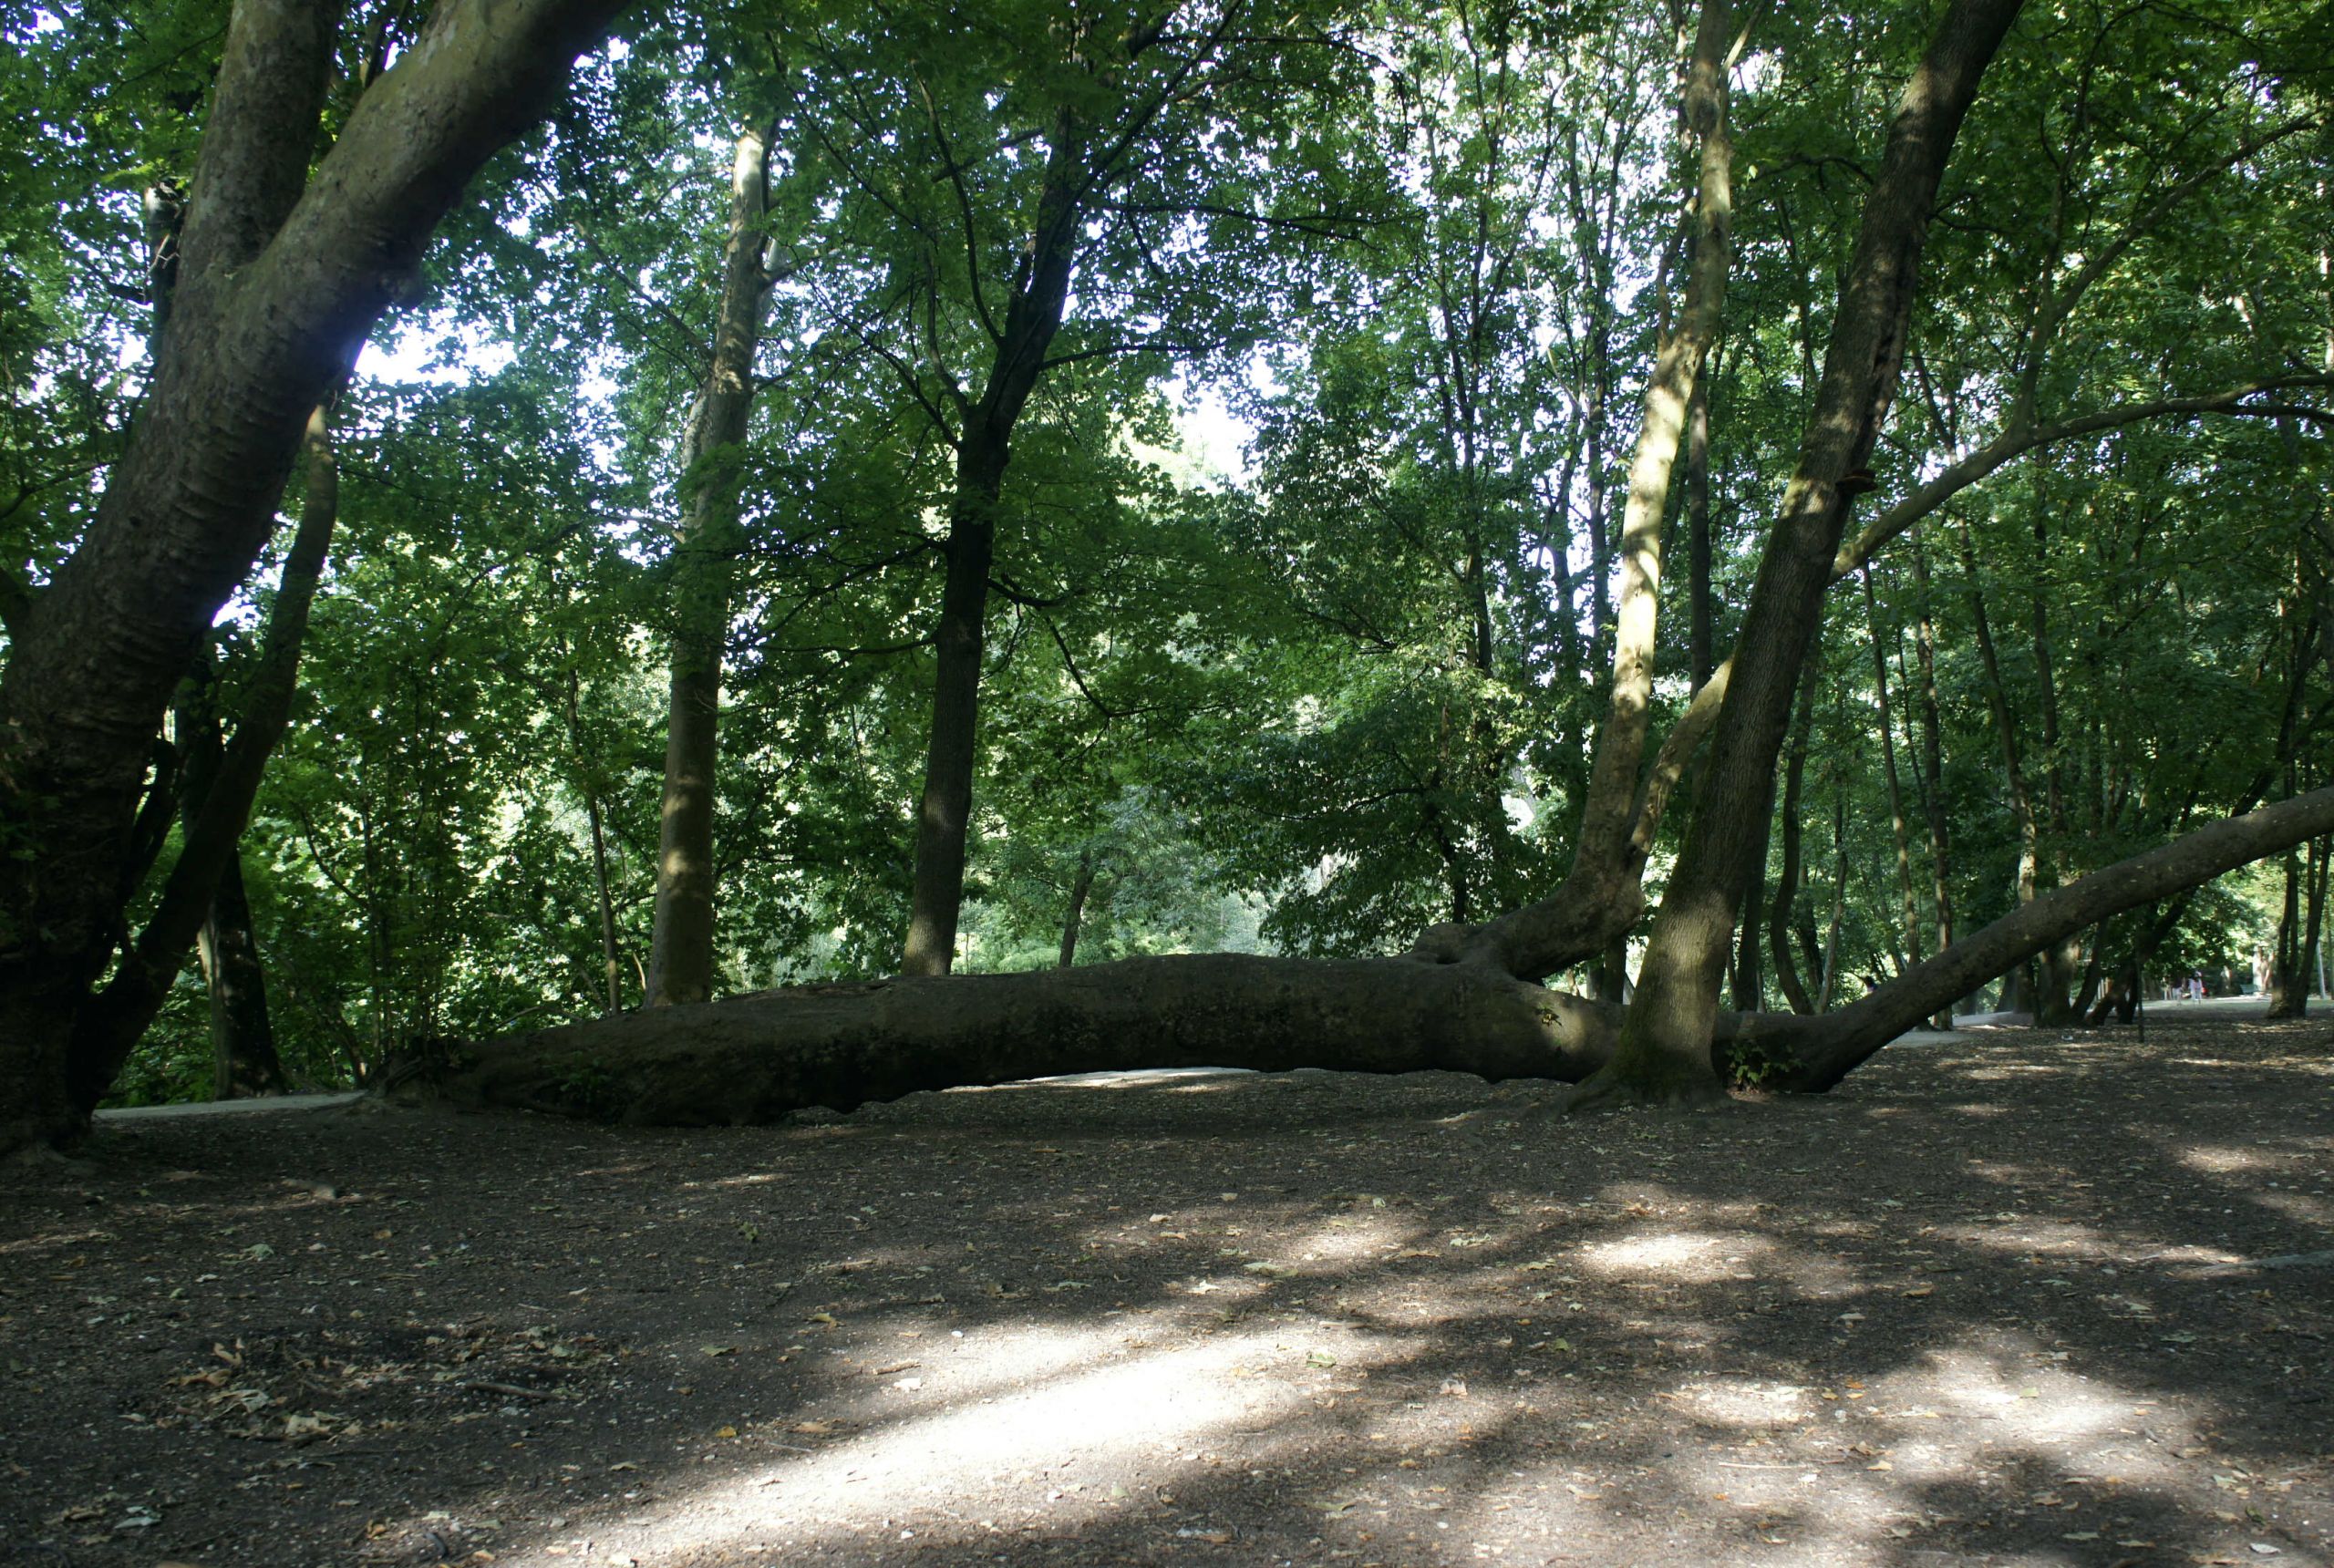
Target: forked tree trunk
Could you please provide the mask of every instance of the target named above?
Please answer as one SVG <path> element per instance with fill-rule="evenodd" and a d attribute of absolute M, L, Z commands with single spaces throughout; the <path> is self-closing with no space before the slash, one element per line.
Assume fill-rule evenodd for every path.
<path fill-rule="evenodd" d="M 1733 687 L 1717 725 L 1701 797 L 1658 914 L 1618 1053 L 1583 1103 L 1612 1099 L 1665 1100 L 1709 1098 L 1720 1090 L 1710 1052 L 1729 943 L 1749 887 L 1756 881 L 1754 819 L 1782 743 L 1792 701 L 1854 494 L 1870 486 L 1867 465 L 1899 379 L 1929 216 L 1950 151 L 1985 70 L 2020 8 L 2020 0 L 1954 0 L 1902 98 L 1842 291 L 1821 381 L 1797 464 L 1766 547 L 1735 648 Z"/>
<path fill-rule="evenodd" d="M 1686 123 L 1701 140 L 1696 183 L 1693 257 L 1678 323 L 1658 349 L 1631 465 L 1619 546 L 1621 592 L 1616 611 L 1608 706 L 1596 741 L 1572 866 L 1565 882 L 1547 898 L 1479 925 L 1454 923 L 1422 933 L 1410 955 L 1441 963 L 1484 963 L 1507 975 L 1535 981 L 1581 960 L 1606 954 L 1606 971 L 1617 987 L 1621 963 L 1609 957 L 1643 911 L 1642 873 L 1653 830 L 1694 747 L 1721 709 L 1732 672 L 1715 672 L 1698 690 L 1644 784 L 1639 778 L 1649 732 L 1666 504 L 1693 393 L 1719 327 L 1731 262 L 1731 145 L 1727 119 L 1727 71 L 1748 35 L 1733 36 L 1729 0 L 1703 0 L 1683 98 Z"/>
<path fill-rule="evenodd" d="M 698 396 L 683 448 L 686 522 L 680 533 L 675 572 L 666 754 L 663 784 L 652 944 L 645 1000 L 650 1006 L 708 1000 L 715 976 L 715 828 L 720 682 L 740 533 L 738 449 L 748 437 L 755 386 L 754 370 L 770 278 L 765 269 L 768 131 L 749 128 L 737 139 L 733 158 L 730 209 L 722 264 L 722 291 L 709 371 Z"/>
<path fill-rule="evenodd" d="M 275 508 L 308 418 L 383 309 L 409 285 L 430 234 L 480 164 L 538 118 L 623 0 L 456 0 L 433 7 L 418 40 L 358 99 L 311 180 L 310 167 L 335 41 L 334 5 L 266 5 L 245 0 L 231 15 L 181 244 L 170 315 L 140 416 L 83 539 L 15 629 L 0 700 L 0 832 L 31 854 L 0 857 L 0 1153 L 34 1141 L 69 1141 L 111 1077 L 107 1063 L 82 1055 L 77 1021 L 122 926 L 122 861 L 154 735 L 201 640 L 273 532 Z"/>

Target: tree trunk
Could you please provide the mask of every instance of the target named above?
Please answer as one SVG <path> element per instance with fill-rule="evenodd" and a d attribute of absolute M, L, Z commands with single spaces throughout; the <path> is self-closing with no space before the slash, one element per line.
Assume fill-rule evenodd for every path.
<path fill-rule="evenodd" d="M 1084 908 L 1093 882 L 1095 872 L 1093 855 L 1090 848 L 1081 851 L 1069 898 L 1059 950 L 1058 967 L 1067 969 L 1073 966 L 1082 923 Z"/>
<path fill-rule="evenodd" d="M 1318 961 L 1223 954 L 1141 958 L 1076 967 L 811 987 L 738 997 L 703 1006 L 646 1011 L 482 1043 L 460 1054 L 444 1091 L 459 1103 L 514 1107 L 645 1125 L 761 1122 L 811 1105 L 842 1109 L 920 1090 L 1086 1071 L 1201 1065 L 1284 1070 L 1307 1066 L 1364 1071 L 1460 1070 L 1493 1078 L 1577 1078 L 1601 1060 L 1611 1037 L 1612 1015 L 1593 1004 L 1500 975 L 1482 965 L 1429 965 L 1405 959 Z"/>
<path fill-rule="evenodd" d="M 1915 643 L 1918 675 L 1917 690 L 1920 734 L 1916 768 L 1929 841 L 1937 945 L 1941 949 L 1954 942 L 1955 927 L 1950 880 L 1951 848 L 1949 820 L 1943 795 L 1941 719 L 1936 676 L 1936 638 L 1930 605 L 1930 584 L 1921 537 L 1916 531 L 1910 543 L 1918 602 Z M 1947 1003 L 1932 1021 L 1941 1029 L 1953 1027 L 1953 1004 Z"/>
<path fill-rule="evenodd" d="M 2049 944 L 2123 913 L 2198 886 L 2234 869 L 2334 829 L 2334 788 L 2326 788 L 2198 829 L 2173 841 L 2067 883 L 1957 943 L 1853 1006 L 1816 1020 L 1775 1014 L 1736 1019 L 1730 1047 L 1737 1058 L 1755 1057 L 1770 1069 L 1762 1081 L 1795 1091 L 1822 1093 L 1936 1007 L 2013 968 Z"/>
<path fill-rule="evenodd" d="M 1610 949 L 1635 924 L 1642 908 L 1642 870 L 1653 830 L 1695 743 L 1716 718 L 1732 677 L 1716 673 L 1701 685 L 1643 787 L 1638 778 L 1649 729 L 1666 504 L 1689 405 L 1720 323 L 1731 259 L 1731 147 L 1727 124 L 1726 63 L 1744 40 L 1729 41 L 1729 0 L 1704 0 L 1684 97 L 1686 122 L 1701 139 L 1696 197 L 1693 260 L 1677 325 L 1659 346 L 1631 464 L 1620 546 L 1621 593 L 1615 618 L 1610 700 L 1596 739 L 1571 871 L 1552 896 L 1475 927 L 1455 923 L 1423 933 L 1412 954 L 1440 962 L 1482 961 L 1511 975 L 1535 980 Z"/>
<path fill-rule="evenodd" d="M 286 1092 L 287 1085 L 274 1037 L 265 980 L 248 901 L 240 850 L 226 864 L 213 894 L 210 913 L 198 937 L 198 951 L 208 985 L 210 1024 L 213 1050 L 213 1099 L 272 1096 Z"/>
<path fill-rule="evenodd" d="M 1082 1071 L 1193 1066 L 1389 1072 L 1457 1069 L 1492 1078 L 1583 1078 L 1606 1061 L 1616 1039 L 1612 1010 L 1501 974 L 1485 963 L 1402 959 L 1315 961 L 1232 954 L 1133 959 L 1068 969 L 804 987 L 683 1008 L 657 1009 L 476 1043 L 451 1053 L 451 1066 L 408 1063 L 388 1077 L 392 1087 L 419 1083 L 456 1101 L 642 1124 L 696 1125 L 765 1121 L 812 1105 L 841 1109 L 911 1092 Z M 2055 940 L 2334 829 L 2334 789 L 2326 789 L 2207 827 L 2045 894 L 1843 1009 L 1820 1016 L 1725 1014 L 1715 1031 L 1733 1062 L 1761 1066 L 1767 1084 L 1821 1093 L 1934 1009 Z"/>
<path fill-rule="evenodd" d="M 1803 834 L 1800 816 L 1805 765 L 1818 665 L 1811 659 L 1802 682 L 1786 762 L 1781 815 L 1781 862 L 1768 920 L 1768 949 L 1771 953 L 1778 985 L 1792 1012 L 1804 1015 L 1816 1011 L 1792 951 L 1792 916 L 1802 874 L 1802 853 Z"/>
<path fill-rule="evenodd" d="M 274 1040 L 265 983 L 243 877 L 242 847 L 239 841 L 222 871 L 194 943 L 206 985 L 213 1064 L 213 1099 L 266 1096 L 284 1092 L 285 1084 Z M 178 811 L 184 833 L 191 837 L 198 830 L 203 808 L 219 773 L 224 749 L 209 658 L 199 663 L 173 717 L 182 761 L 178 772 Z"/>
<path fill-rule="evenodd" d="M 935 641 L 935 696 L 924 779 L 917 821 L 910 922 L 901 967 L 905 975 L 946 975 L 953 965 L 963 890 L 977 742 L 978 701 L 989 573 L 994 560 L 997 512 L 1013 428 L 1044 369 L 1047 352 L 1063 320 L 1088 189 L 1083 165 L 1083 130 L 1076 116 L 1064 110 L 1052 140 L 1021 280 L 1013 290 L 983 397 L 966 409 L 958 441 L 956 484 L 945 548 L 946 574 Z"/>
<path fill-rule="evenodd" d="M 1756 1012 L 1763 1010 L 1765 1003 L 1765 980 L 1761 934 L 1762 922 L 1755 918 L 1741 921 L 1736 937 L 1730 979 L 1730 1000 L 1736 1012 Z M 1760 871 L 1750 890 L 1754 909 L 1764 891 L 1764 877 L 1774 806 L 1771 796 L 1761 800 L 1761 820 L 1763 825 L 1751 859 Z"/>
<path fill-rule="evenodd" d="M 110 1075 L 77 1055 L 76 1019 L 121 929 L 120 862 L 154 734 L 201 638 L 263 547 L 307 418 L 383 309 L 410 284 L 428 239 L 479 165 L 542 114 L 577 56 L 621 8 L 621 0 L 457 0 L 435 8 L 418 42 L 363 93 L 311 180 L 308 170 L 334 45 L 333 5 L 263 5 L 245 0 L 230 19 L 181 242 L 170 312 L 141 412 L 84 538 L 22 621 L 0 688 L 0 833 L 32 853 L 0 857 L 0 1150 L 74 1138 Z"/>
<path fill-rule="evenodd" d="M 2284 859 L 2283 899 L 2273 943 L 2273 959 L 2266 1016 L 2272 1019 L 2292 1019 L 2305 1017 L 2310 983 L 2304 935 L 2303 885 L 2306 872 L 2298 848 L 2288 850 Z"/>
<path fill-rule="evenodd" d="M 1878 725 L 1882 736 L 1885 778 L 1901 892 L 1904 938 L 1907 961 L 1917 962 L 1924 956 L 1924 944 L 1910 855 L 1909 833 L 1895 758 L 1895 737 L 1889 696 L 1889 671 L 1869 569 L 1863 573 L 1867 624 L 1874 656 Z"/>
<path fill-rule="evenodd" d="M 1830 1012 L 1838 993 L 1839 948 L 1845 915 L 1848 861 L 1845 852 L 1845 790 L 1835 778 L 1833 846 L 1833 898 L 1826 925 L 1819 990 L 1815 999 L 1815 1012 Z"/>
<path fill-rule="evenodd" d="M 1984 72 L 2019 10 L 2021 0 L 1954 0 L 1902 98 L 1834 315 L 1825 367 L 1796 466 L 1765 551 L 1735 648 L 1733 686 L 1714 735 L 1704 791 L 1657 918 L 1621 1044 L 1584 1105 L 1615 1098 L 1658 1100 L 1709 1098 L 1720 1092 L 1710 1050 L 1729 940 L 1757 868 L 1749 860 L 1757 835 L 1751 822 L 1784 738 L 1792 696 L 1854 497 L 1870 484 L 1867 465 L 1899 377 L 1930 211 L 1951 150 Z"/>
<path fill-rule="evenodd" d="M 189 769 L 187 810 L 191 818 L 152 913 L 103 989 L 76 1011 L 68 1086 L 84 1113 L 96 1107 L 149 1027 L 213 911 L 216 892 L 236 858 L 267 759 L 286 726 L 296 688 L 299 655 L 337 517 L 337 468 L 325 405 L 318 404 L 308 420 L 306 481 L 298 527 L 284 562 L 253 676 L 232 738 L 212 763 Z"/>
<path fill-rule="evenodd" d="M 680 533 L 676 563 L 667 731 L 647 1006 L 707 1001 L 715 980 L 715 826 L 720 680 L 740 531 L 738 449 L 748 438 L 754 390 L 754 373 L 769 279 L 765 269 L 768 132 L 749 128 L 737 139 L 733 159 L 730 211 L 722 263 L 723 284 L 709 372 L 698 396 L 683 449 L 686 522 Z"/>
<path fill-rule="evenodd" d="M 1689 521 L 1689 671 L 1691 689 L 1699 689 L 1709 679 L 1714 666 L 1713 596 L 1713 545 L 1709 494 L 1709 376 L 1697 376 L 1689 409 L 1687 449 L 1687 496 Z"/>
<path fill-rule="evenodd" d="M 580 678 L 571 662 L 566 690 L 566 709 L 571 745 L 573 748 L 587 814 L 595 899 L 604 962 L 607 1014 L 622 1011 L 621 956 L 610 885 L 604 820 L 601 799 L 601 784 L 591 758 L 586 755 L 580 706 Z M 568 652 L 563 638 L 563 652 Z"/>

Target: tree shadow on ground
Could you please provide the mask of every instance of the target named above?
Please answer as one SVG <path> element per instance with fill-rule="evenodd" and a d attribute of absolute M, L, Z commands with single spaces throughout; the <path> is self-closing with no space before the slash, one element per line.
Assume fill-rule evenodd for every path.
<path fill-rule="evenodd" d="M 379 1111 L 240 1124 L 215 1119 L 108 1130 L 86 1171 L 39 1174 L 0 1201 L 0 1318 L 10 1367 L 0 1409 L 15 1484 L 0 1509 L 0 1556 L 63 1563 L 556 1563 L 956 1562 L 1110 1563 L 1709 1562 L 2129 1563 L 2323 1559 L 2334 1543 L 2333 1421 L 2322 1398 L 2329 1268 L 2246 1265 L 2334 1247 L 2327 1031 L 2314 1025 L 2059 1037 L 2021 1030 L 1892 1054 L 1828 1099 L 1564 1120 L 1546 1113 L 1553 1087 L 1437 1076 L 1152 1074 L 931 1095 L 786 1128 L 625 1132 L 544 1120 Z"/>

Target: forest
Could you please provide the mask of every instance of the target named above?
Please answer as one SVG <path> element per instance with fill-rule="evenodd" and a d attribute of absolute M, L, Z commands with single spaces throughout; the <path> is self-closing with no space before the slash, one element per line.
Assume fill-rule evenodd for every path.
<path fill-rule="evenodd" d="M 73 1145 L 98 1107 L 358 1085 L 626 1122 L 720 1123 L 1096 1068 L 1436 1068 L 1576 1083 L 1576 1107 L 1829 1088 L 1910 1027 L 1990 1009 L 2070 1029 L 2122 1018 L 2195 976 L 2296 1018 L 2326 979 L 2334 797 L 2333 8 L 2279 0 L 1905 0 L 1839 7 L 1734 0 L 0 0 L 15 141 L 1 162 L 0 1151 Z"/>

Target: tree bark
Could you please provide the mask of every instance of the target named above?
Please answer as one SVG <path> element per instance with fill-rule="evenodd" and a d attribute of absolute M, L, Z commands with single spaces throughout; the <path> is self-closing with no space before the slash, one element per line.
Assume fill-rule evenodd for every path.
<path fill-rule="evenodd" d="M 1750 863 L 1753 812 L 1767 787 L 1788 723 L 1791 702 L 1854 494 L 1869 484 L 1868 462 L 1899 377 L 1928 220 L 1948 157 L 1986 68 L 2020 9 L 2020 0 L 1954 0 L 1902 98 L 1837 306 L 1823 373 L 1797 465 L 1766 548 L 1735 649 L 1733 686 L 1714 734 L 1705 790 L 1660 907 L 1617 1054 L 1581 1101 L 1704 1099 L 1720 1092 L 1710 1054 L 1720 981 L 1736 918 L 1758 869 Z"/>
<path fill-rule="evenodd" d="M 994 560 L 998 508 L 1013 428 L 1044 369 L 1046 355 L 1063 320 L 1088 189 L 1082 126 L 1075 115 L 1064 109 L 1050 144 L 1025 266 L 1012 293 L 982 397 L 967 407 L 958 442 L 956 482 L 945 552 L 946 573 L 936 638 L 934 707 L 917 825 L 910 922 L 901 967 L 905 975 L 945 975 L 953 965 L 961 907 L 977 742 L 978 703 L 989 574 Z"/>
<path fill-rule="evenodd" d="M 1690 688 L 1698 690 L 1709 679 L 1714 666 L 1713 593 L 1713 544 L 1709 494 L 1709 377 L 1698 375 L 1689 407 L 1687 490 L 1689 525 L 1689 663 Z"/>
<path fill-rule="evenodd" d="M 1862 573 L 1868 630 L 1873 648 L 1878 723 L 1882 738 L 1885 777 L 1902 898 L 1904 938 L 1907 961 L 1917 962 L 1924 956 L 1924 944 L 1911 861 L 1908 828 L 1895 758 L 1895 735 L 1889 695 L 1889 668 L 1869 569 Z"/>
<path fill-rule="evenodd" d="M 1286 1070 L 1306 1066 L 1363 1071 L 1461 1070 L 1492 1078 L 1576 1078 L 1592 1068 L 1610 1044 L 1612 1016 L 1591 1003 L 1499 975 L 1482 965 L 1431 965 L 1401 959 L 1320 961 L 1219 954 L 1133 959 L 1068 968 L 813 987 L 745 996 L 701 1006 L 646 1011 L 482 1043 L 461 1053 L 443 1091 L 458 1103 L 513 1107 L 638 1124 L 761 1122 L 811 1105 L 842 1109 L 912 1092 L 1074 1072 L 1203 1065 Z"/>
<path fill-rule="evenodd" d="M 60 567 L 15 639 L 0 692 L 0 836 L 33 852 L 0 857 L 0 1152 L 36 1140 L 67 1141 L 82 1129 L 103 1064 L 76 1057 L 76 1019 L 121 923 L 119 865 L 154 733 L 201 638 L 273 531 L 274 511 L 308 418 L 382 310 L 408 286 L 429 236 L 480 164 L 543 112 L 574 59 L 621 8 L 621 0 L 455 0 L 435 9 L 420 38 L 359 99 L 312 180 L 307 172 L 334 39 L 335 6 L 244 0 L 232 16 L 183 236 L 170 313 L 140 417 L 80 545 Z"/>
<path fill-rule="evenodd" d="M 1802 877 L 1802 825 L 1800 819 L 1804 771 L 1815 692 L 1817 664 L 1810 660 L 1802 684 L 1787 755 L 1781 811 L 1781 855 L 1775 890 L 1768 917 L 1767 946 L 1771 954 L 1778 985 L 1792 1012 L 1804 1015 L 1816 1011 L 1792 952 L 1792 916 Z"/>
<path fill-rule="evenodd" d="M 2273 942 L 2273 960 L 2266 1016 L 2272 1019 L 2292 1019 L 2305 1016 L 2310 986 L 2307 947 L 2303 940 L 2305 865 L 2298 848 L 2287 851 L 2283 866 L 2283 900 Z"/>
<path fill-rule="evenodd" d="M 722 291 L 709 371 L 696 402 L 683 451 L 686 521 L 678 539 L 674 591 L 666 757 L 663 782 L 656 882 L 646 1003 L 652 1006 L 708 1000 L 714 984 L 716 870 L 714 856 L 720 682 L 740 532 L 738 449 L 748 437 L 755 386 L 754 374 L 769 280 L 764 265 L 769 133 L 758 128 L 740 132 L 734 148 L 728 225 L 722 262 Z"/>
<path fill-rule="evenodd" d="M 224 864 L 194 943 L 206 986 L 213 1063 L 212 1099 L 224 1099 L 280 1094 L 286 1088 L 273 1035 L 265 980 L 250 910 L 240 841 Z M 173 718 L 184 760 L 179 771 L 179 813 L 183 830 L 190 838 L 198 830 L 203 807 L 218 774 L 224 749 L 208 658 L 199 664 Z"/>

